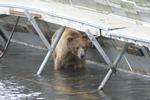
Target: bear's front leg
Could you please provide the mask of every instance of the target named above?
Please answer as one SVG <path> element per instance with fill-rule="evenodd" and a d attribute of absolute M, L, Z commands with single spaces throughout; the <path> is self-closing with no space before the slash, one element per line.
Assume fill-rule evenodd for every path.
<path fill-rule="evenodd" d="M 54 69 L 56 70 L 60 70 L 64 68 L 64 64 L 63 59 L 61 59 L 57 57 L 56 57 L 54 61 Z"/>

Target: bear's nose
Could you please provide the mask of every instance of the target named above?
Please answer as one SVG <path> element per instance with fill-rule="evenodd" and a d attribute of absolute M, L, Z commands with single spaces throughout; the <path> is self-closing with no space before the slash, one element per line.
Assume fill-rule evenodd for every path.
<path fill-rule="evenodd" d="M 81 55 L 82 60 L 84 57 L 84 55 Z"/>

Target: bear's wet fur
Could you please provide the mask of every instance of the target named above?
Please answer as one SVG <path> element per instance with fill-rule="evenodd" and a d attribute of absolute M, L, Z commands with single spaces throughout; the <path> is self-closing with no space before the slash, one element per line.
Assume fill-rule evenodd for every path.
<path fill-rule="evenodd" d="M 77 30 L 70 28 L 66 28 L 62 35 L 62 36 L 59 41 L 53 53 L 54 67 L 55 70 L 59 70 L 64 68 L 65 66 L 69 67 L 73 67 L 75 69 L 84 69 L 85 65 L 85 57 L 87 49 L 89 45 L 89 41 L 87 37 L 88 36 L 83 35 L 83 33 Z M 52 43 L 54 39 L 55 39 L 56 35 L 59 30 L 57 30 L 52 37 Z"/>

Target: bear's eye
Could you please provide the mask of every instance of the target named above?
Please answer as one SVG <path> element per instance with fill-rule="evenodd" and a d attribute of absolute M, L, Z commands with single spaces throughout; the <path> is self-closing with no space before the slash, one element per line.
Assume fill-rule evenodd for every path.
<path fill-rule="evenodd" d="M 83 46 L 83 49 L 86 49 L 86 46 Z"/>
<path fill-rule="evenodd" d="M 85 47 L 84 45 L 83 48 L 86 52 L 87 48 L 86 45 Z"/>
<path fill-rule="evenodd" d="M 78 50 L 79 48 L 80 47 L 75 48 Z"/>

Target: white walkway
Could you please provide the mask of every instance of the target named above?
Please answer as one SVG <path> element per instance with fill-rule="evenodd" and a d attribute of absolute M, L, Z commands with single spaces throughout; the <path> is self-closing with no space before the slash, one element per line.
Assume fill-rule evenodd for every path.
<path fill-rule="evenodd" d="M 104 37 L 108 37 L 118 39 L 122 41 L 130 42 L 141 45 L 148 46 L 146 47 L 150 46 L 150 27 L 141 25 L 138 25 L 133 21 L 126 20 L 118 16 L 112 15 L 113 14 L 106 15 L 99 13 L 87 10 L 76 8 L 69 5 L 59 4 L 60 3 L 50 2 L 46 3 L 36 0 L 33 1 L 29 0 L 0 0 L 0 6 L 6 7 L 10 7 L 21 8 L 19 9 L 14 9 L 10 8 L 2 9 L 0 13 L 3 14 L 11 14 L 12 12 L 12 10 L 22 12 L 24 12 L 24 10 L 20 10 L 20 9 L 24 9 L 35 11 L 37 13 L 41 15 L 41 19 L 45 20 L 49 22 L 66 26 L 78 29 L 79 30 L 86 31 L 84 30 L 88 29 L 95 35 L 100 35 L 99 30 L 100 29 L 104 30 L 103 31 L 102 34 Z"/>

